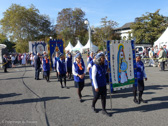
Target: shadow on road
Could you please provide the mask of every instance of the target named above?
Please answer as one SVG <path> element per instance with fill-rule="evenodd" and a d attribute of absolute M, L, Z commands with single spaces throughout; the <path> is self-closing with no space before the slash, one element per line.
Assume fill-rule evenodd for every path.
<path fill-rule="evenodd" d="M 0 102 L 0 105 L 13 104 L 23 104 L 27 103 L 40 102 L 45 102 L 50 100 L 61 99 L 67 99 L 71 97 L 41 97 L 43 98 L 39 98 L 25 99 L 21 100 L 11 101 Z"/>
<path fill-rule="evenodd" d="M 113 109 L 114 113 L 113 111 L 113 114 L 118 113 L 122 113 L 126 112 L 137 111 L 146 112 L 159 110 L 163 109 L 167 109 L 168 103 L 168 102 L 163 102 L 154 104 L 141 105 L 137 107 L 131 108 L 117 109 Z"/>
<path fill-rule="evenodd" d="M 21 95 L 23 94 L 10 93 L 8 94 L 0 94 L 0 98 L 5 98 L 17 96 Z"/>
<path fill-rule="evenodd" d="M 16 79 L 29 78 L 33 78 L 31 77 L 15 77 L 17 78 L 12 78 L 0 79 L 1 80 L 11 80 Z"/>

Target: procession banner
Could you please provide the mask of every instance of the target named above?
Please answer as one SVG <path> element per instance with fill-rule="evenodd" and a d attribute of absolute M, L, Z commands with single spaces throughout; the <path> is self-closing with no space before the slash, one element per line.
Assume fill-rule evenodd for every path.
<path fill-rule="evenodd" d="M 110 77 L 111 91 L 114 91 L 122 89 L 132 87 L 134 83 L 136 87 L 137 86 L 136 69 L 135 52 L 134 45 L 134 41 L 125 41 L 113 40 L 110 45 L 110 42 L 107 42 L 107 47 L 109 62 L 109 66 L 111 73 L 110 72 Z"/>
<path fill-rule="evenodd" d="M 40 53 L 42 56 L 43 52 L 43 51 L 47 51 L 47 44 L 43 41 L 30 41 L 29 44 L 29 52 L 32 52 L 35 56 L 35 54 Z"/>
<path fill-rule="evenodd" d="M 51 62 L 51 66 L 52 66 L 51 68 L 53 68 L 53 66 L 54 61 L 55 59 L 54 60 L 56 52 L 60 53 L 64 53 L 64 43 L 62 39 L 50 39 L 50 40 L 48 44 L 48 50 L 49 58 Z"/>

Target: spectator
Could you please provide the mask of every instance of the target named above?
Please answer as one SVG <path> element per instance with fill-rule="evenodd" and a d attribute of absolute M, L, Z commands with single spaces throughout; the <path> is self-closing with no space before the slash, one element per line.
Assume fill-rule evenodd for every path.
<path fill-rule="evenodd" d="M 164 50 L 162 46 L 160 49 L 160 51 L 158 59 L 160 63 L 161 69 L 161 71 L 164 71 L 165 69 L 165 62 L 167 58 L 165 50 Z"/>

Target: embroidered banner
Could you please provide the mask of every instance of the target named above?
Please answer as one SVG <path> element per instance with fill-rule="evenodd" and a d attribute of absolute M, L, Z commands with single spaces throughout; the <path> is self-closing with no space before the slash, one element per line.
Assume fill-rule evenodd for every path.
<path fill-rule="evenodd" d="M 111 72 L 110 74 L 111 90 L 114 91 L 122 89 L 132 87 L 134 83 L 135 84 L 137 83 L 136 76 L 136 67 L 135 54 L 134 45 L 134 41 L 120 41 L 116 40 L 116 41 L 113 40 L 110 45 L 110 42 L 107 42 L 108 45 L 107 46 L 109 58 L 110 64 L 109 62 Z"/>

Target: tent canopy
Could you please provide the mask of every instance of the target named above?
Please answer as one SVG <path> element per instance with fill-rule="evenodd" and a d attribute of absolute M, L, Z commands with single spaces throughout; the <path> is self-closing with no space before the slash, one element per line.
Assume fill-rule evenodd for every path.
<path fill-rule="evenodd" d="M 83 45 L 79 42 L 81 41 L 77 40 L 77 44 L 76 45 L 71 51 L 80 51 L 82 54 L 83 49 L 82 51 Z"/>
<path fill-rule="evenodd" d="M 67 51 L 68 49 L 71 53 L 71 51 L 74 47 L 72 45 L 70 41 L 69 43 L 65 49 Z"/>
<path fill-rule="evenodd" d="M 83 48 L 83 50 L 89 49 L 90 51 L 97 52 L 98 48 L 97 46 L 93 45 L 93 44 L 90 39 L 89 39 L 87 43 Z"/>
<path fill-rule="evenodd" d="M 7 47 L 5 44 L 0 44 L 0 49 L 3 49 Z"/>
<path fill-rule="evenodd" d="M 159 38 L 157 38 L 159 39 L 154 42 L 154 46 L 156 46 L 157 45 L 160 49 L 161 46 L 166 45 L 168 46 L 168 26 L 167 28 L 163 33 Z"/>

